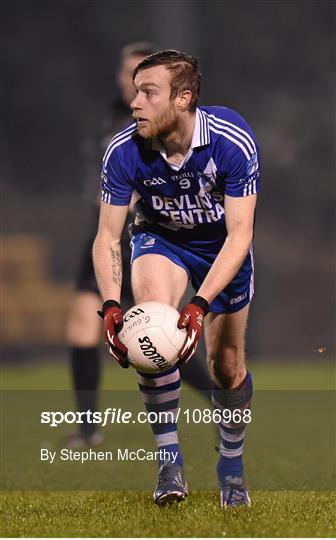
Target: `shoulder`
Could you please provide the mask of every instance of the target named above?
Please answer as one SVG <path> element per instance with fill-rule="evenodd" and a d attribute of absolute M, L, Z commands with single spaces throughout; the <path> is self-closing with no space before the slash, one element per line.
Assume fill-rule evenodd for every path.
<path fill-rule="evenodd" d="M 231 125 L 236 128 L 245 129 L 250 132 L 253 133 L 249 125 L 243 116 L 233 109 L 227 107 L 219 106 L 209 106 L 207 107 L 200 107 L 201 111 L 203 111 L 206 116 L 210 122 L 219 124 L 220 125 L 229 126 Z"/>
<path fill-rule="evenodd" d="M 136 123 L 132 123 L 127 127 L 113 136 L 108 145 L 103 158 L 103 164 L 105 168 L 109 162 L 109 161 L 122 158 L 123 155 L 130 152 L 135 146 L 135 139 L 137 135 L 137 130 Z"/>
<path fill-rule="evenodd" d="M 213 106 L 211 107 L 201 107 L 202 112 L 206 115 L 212 142 L 223 150 L 228 150 L 237 151 L 239 148 L 248 160 L 257 150 L 257 142 L 254 134 L 251 128 L 245 119 L 236 111 L 226 107 Z"/>

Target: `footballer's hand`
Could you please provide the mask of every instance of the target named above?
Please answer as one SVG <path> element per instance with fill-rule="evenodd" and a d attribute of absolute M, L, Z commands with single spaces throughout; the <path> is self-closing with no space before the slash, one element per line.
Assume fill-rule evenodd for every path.
<path fill-rule="evenodd" d="M 203 320 L 209 309 L 208 302 L 200 296 L 194 296 L 191 300 L 182 310 L 177 325 L 179 329 L 185 328 L 187 331 L 187 336 L 184 344 L 179 352 L 179 360 L 176 366 L 180 366 L 191 358 L 195 352 L 202 333 Z"/>
<path fill-rule="evenodd" d="M 108 300 L 103 303 L 102 311 L 97 312 L 104 319 L 104 332 L 105 342 L 111 355 L 114 357 L 123 368 L 129 368 L 129 363 L 127 357 L 127 349 L 124 344 L 122 344 L 117 335 L 121 330 L 123 326 L 123 320 L 121 308 L 119 303 L 113 300 Z"/>

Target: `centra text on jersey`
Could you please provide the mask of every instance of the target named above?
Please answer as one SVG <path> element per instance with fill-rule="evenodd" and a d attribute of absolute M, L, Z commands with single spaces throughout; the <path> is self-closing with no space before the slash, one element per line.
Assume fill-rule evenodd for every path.
<path fill-rule="evenodd" d="M 192 225 L 215 222 L 220 220 L 224 214 L 224 206 L 218 202 L 223 200 L 223 195 L 218 192 L 213 192 L 210 196 L 206 194 L 202 197 L 195 195 L 182 195 L 176 198 L 162 197 L 156 195 L 152 197 L 152 204 L 153 208 L 169 218 L 173 222 L 188 225 Z"/>

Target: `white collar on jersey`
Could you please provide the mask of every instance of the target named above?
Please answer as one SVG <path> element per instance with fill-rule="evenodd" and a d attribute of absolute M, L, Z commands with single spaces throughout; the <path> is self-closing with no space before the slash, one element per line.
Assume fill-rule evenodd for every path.
<path fill-rule="evenodd" d="M 190 149 L 192 149 L 210 144 L 210 130 L 207 115 L 197 107 L 196 112 L 196 120 Z M 165 149 L 157 137 L 145 140 L 145 146 L 150 149 L 157 151 L 165 155 Z"/>

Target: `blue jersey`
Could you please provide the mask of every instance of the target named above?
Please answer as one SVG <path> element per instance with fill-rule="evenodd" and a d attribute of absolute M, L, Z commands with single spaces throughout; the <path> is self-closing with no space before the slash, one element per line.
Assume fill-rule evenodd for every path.
<path fill-rule="evenodd" d="M 199 107 L 196 111 L 196 121 L 190 150 L 182 163 L 178 166 L 169 162 L 164 150 L 158 139 L 145 139 L 138 135 L 136 124 L 133 124 L 115 136 L 108 147 L 103 160 L 102 181 L 102 201 L 115 205 L 129 205 L 132 191 L 136 190 L 141 196 L 145 205 L 157 216 L 156 223 L 151 225 L 151 231 L 156 232 L 170 240 L 206 243 L 213 241 L 223 243 L 227 234 L 224 209 L 224 196 L 243 197 L 257 193 L 259 189 L 260 175 L 259 150 L 254 134 L 246 122 L 237 112 L 225 107 Z"/>

